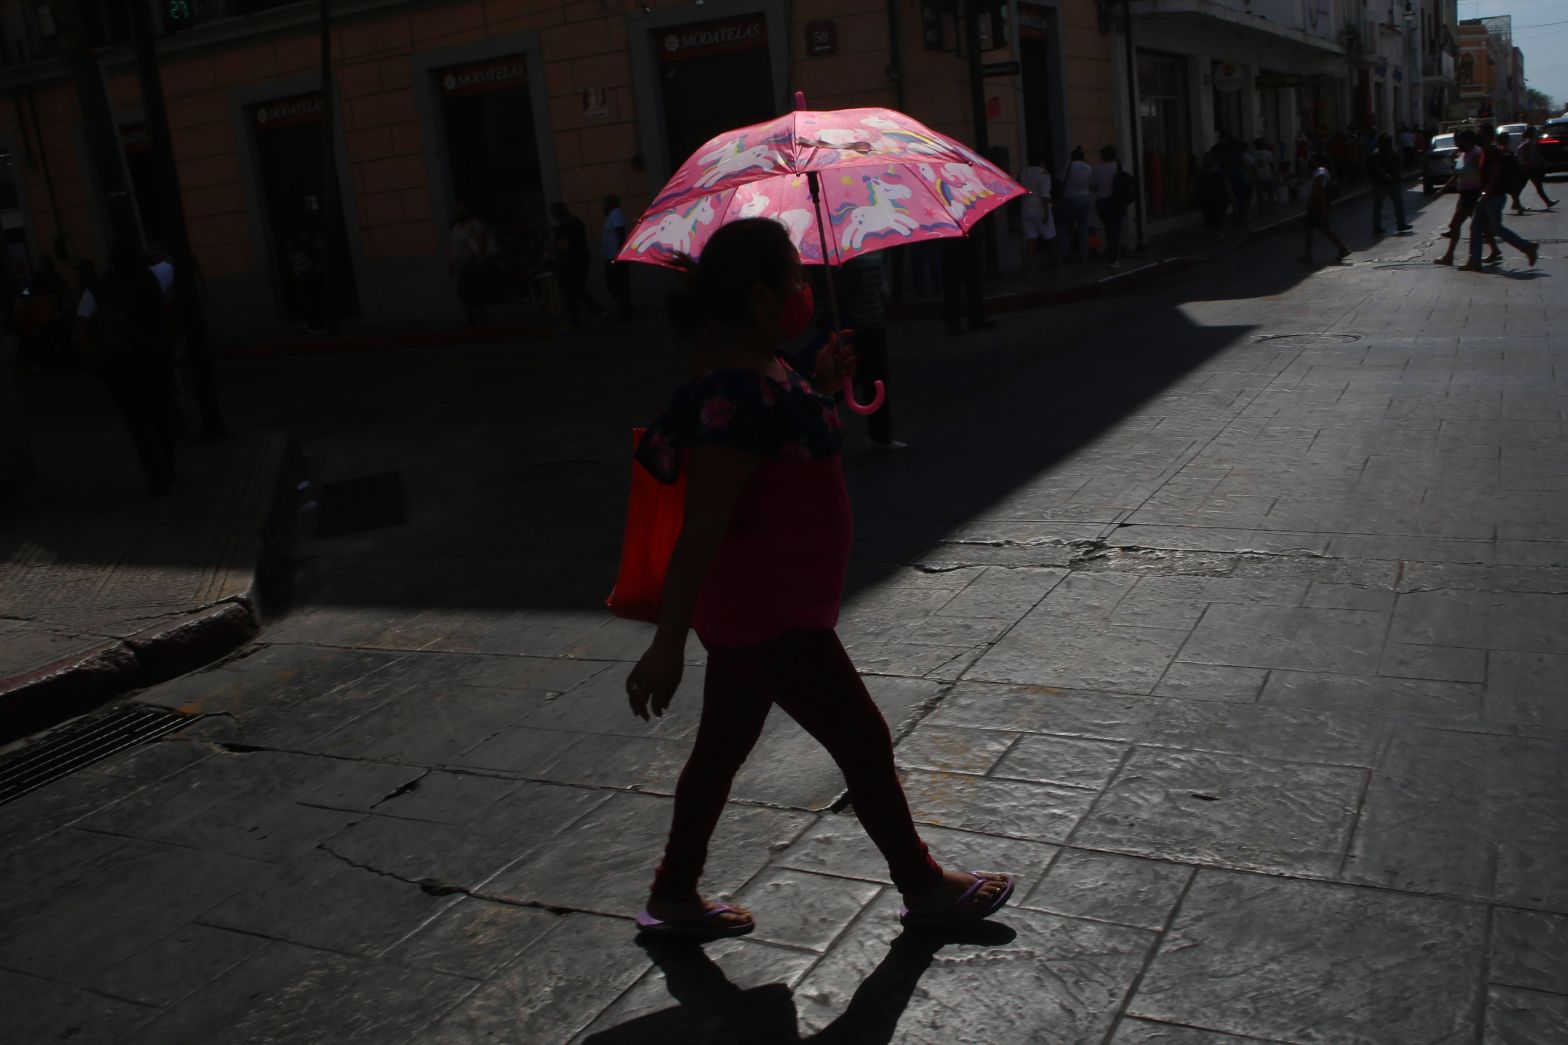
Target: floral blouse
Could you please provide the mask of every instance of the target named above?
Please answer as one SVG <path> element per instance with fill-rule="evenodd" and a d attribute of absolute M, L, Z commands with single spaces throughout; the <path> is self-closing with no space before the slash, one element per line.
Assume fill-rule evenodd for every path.
<path fill-rule="evenodd" d="M 668 408 L 647 430 L 635 456 L 659 481 L 673 483 L 679 472 L 681 451 L 702 444 L 720 445 L 754 453 L 766 459 L 787 462 L 808 462 L 838 455 L 842 446 L 842 424 L 835 399 L 819 391 L 812 383 L 784 362 L 785 377 L 782 381 L 756 371 L 732 369 L 710 370 L 677 389 Z"/>

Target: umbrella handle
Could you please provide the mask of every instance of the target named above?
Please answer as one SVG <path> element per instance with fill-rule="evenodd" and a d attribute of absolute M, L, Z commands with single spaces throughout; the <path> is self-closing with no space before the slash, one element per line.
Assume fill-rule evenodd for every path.
<path fill-rule="evenodd" d="M 885 397 L 885 388 L 883 382 L 879 379 L 873 382 L 873 395 L 870 404 L 862 404 L 856 401 L 852 388 L 847 384 L 843 391 L 845 401 L 851 410 L 862 415 L 870 415 L 882 407 Z"/>

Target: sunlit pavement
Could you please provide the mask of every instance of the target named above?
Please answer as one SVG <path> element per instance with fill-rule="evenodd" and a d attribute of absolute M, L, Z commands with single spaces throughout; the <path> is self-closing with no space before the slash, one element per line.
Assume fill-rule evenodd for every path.
<path fill-rule="evenodd" d="M 894 728 L 912 807 L 944 864 L 1015 872 L 1019 893 L 989 932 L 935 940 L 898 935 L 896 894 L 841 796 L 835 767 L 779 715 L 736 784 L 705 883 L 757 912 L 755 935 L 695 950 L 638 947 L 632 925 L 668 822 L 669 795 L 696 724 L 700 647 L 672 714 L 650 728 L 627 713 L 621 683 L 649 633 L 602 611 L 617 559 L 630 427 L 651 418 L 681 370 L 652 323 L 536 345 L 239 362 L 224 371 L 234 425 L 290 429 L 309 452 L 312 484 L 399 470 L 409 497 L 406 523 L 333 538 L 312 537 L 312 508 L 301 511 L 293 610 L 232 661 L 142 693 L 138 700 L 205 714 L 190 727 L 0 806 L 0 984 L 8 1038 L 89 1042 L 1077 1042 L 1191 1045 L 1568 1041 L 1568 339 L 1560 332 L 1568 223 L 1556 212 L 1507 219 L 1544 248 L 1535 269 L 1511 252 L 1498 272 L 1477 275 L 1433 266 L 1450 200 L 1413 212 L 1415 234 L 1372 239 L 1366 203 L 1335 214 L 1355 253 L 1346 264 L 1299 265 L 1295 233 L 1227 251 L 1181 277 L 1099 302 L 1001 316 L 998 329 L 950 338 L 934 320 L 894 326 L 891 388 L 901 454 L 870 452 L 857 432 L 846 462 L 859 535 L 840 631 Z"/>

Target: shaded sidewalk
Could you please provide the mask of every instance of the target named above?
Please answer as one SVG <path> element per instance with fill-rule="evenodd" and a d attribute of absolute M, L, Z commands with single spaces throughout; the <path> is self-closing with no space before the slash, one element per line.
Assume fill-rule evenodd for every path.
<path fill-rule="evenodd" d="M 127 436 L 101 387 L 82 375 L 61 375 L 24 382 L 21 391 L 36 427 L 29 435 L 39 472 L 37 483 L 6 501 L 0 523 L 0 744 L 70 717 L 130 689 L 169 678 L 210 662 L 258 634 L 270 565 L 280 559 L 282 528 L 274 518 L 287 469 L 288 439 L 279 433 L 248 433 L 213 444 L 179 446 L 179 486 L 170 497 L 148 497 Z"/>

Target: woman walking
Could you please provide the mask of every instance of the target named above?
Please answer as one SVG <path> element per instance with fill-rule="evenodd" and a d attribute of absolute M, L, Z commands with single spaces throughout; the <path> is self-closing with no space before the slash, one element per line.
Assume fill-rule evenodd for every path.
<path fill-rule="evenodd" d="M 714 937 L 742 935 L 756 926 L 749 910 L 703 899 L 696 887 L 734 776 L 757 741 L 772 705 L 778 705 L 829 751 L 846 778 L 851 802 L 905 900 L 901 919 L 909 925 L 968 923 L 998 911 L 1014 890 L 1012 875 L 942 870 L 919 839 L 896 773 L 889 730 L 834 632 L 851 539 L 851 515 L 840 465 L 841 424 L 832 395 L 854 374 L 854 356 L 834 338 L 819 352 L 815 382 L 792 370 L 775 349 L 802 334 L 814 310 L 797 252 L 782 225 L 767 219 L 744 219 L 719 228 L 689 272 L 687 289 L 671 294 L 667 309 L 679 334 L 698 337 L 696 377 L 676 391 L 668 409 L 648 430 L 637 451 L 638 460 L 663 482 L 686 474 L 685 517 L 663 588 L 657 633 L 625 684 L 631 710 L 645 720 L 668 709 L 682 675 L 687 632 L 694 629 L 709 653 L 696 743 L 677 784 L 671 832 L 638 928 L 645 934 Z"/>

